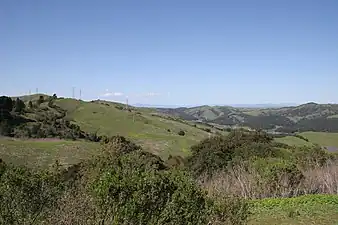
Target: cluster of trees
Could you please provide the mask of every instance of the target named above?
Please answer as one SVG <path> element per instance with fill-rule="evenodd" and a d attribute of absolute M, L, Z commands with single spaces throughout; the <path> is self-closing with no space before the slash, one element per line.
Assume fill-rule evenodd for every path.
<path fill-rule="evenodd" d="M 277 129 L 277 131 L 290 133 L 297 132 L 311 131 L 322 132 L 338 132 L 338 118 L 317 118 L 315 119 L 303 119 L 294 124 L 288 126 L 284 126 Z"/>
<path fill-rule="evenodd" d="M 81 130 L 79 126 L 65 119 L 66 111 L 54 104 L 57 97 L 55 93 L 54 95 L 47 98 L 41 96 L 35 101 L 29 101 L 28 106 L 20 99 L 12 100 L 12 98 L 5 96 L 0 96 L 0 135 L 15 137 L 36 138 L 54 138 L 54 137 L 73 140 L 80 139 L 85 139 L 97 142 L 107 138 L 105 137 L 99 136 L 95 133 L 87 133 Z M 40 105 L 45 102 L 48 102 L 47 106 L 45 105 Z"/>
<path fill-rule="evenodd" d="M 12 98 L 5 96 L 1 96 L 0 99 L 0 121 L 3 121 L 8 120 L 12 118 L 12 112 L 19 113 L 17 114 L 23 113 L 26 106 L 24 102 L 18 98 L 16 100 L 12 100 Z"/>

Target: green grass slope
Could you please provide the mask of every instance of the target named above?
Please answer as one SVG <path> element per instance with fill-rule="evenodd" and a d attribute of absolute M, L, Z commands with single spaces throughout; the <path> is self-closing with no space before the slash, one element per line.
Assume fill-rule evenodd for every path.
<path fill-rule="evenodd" d="M 85 102 L 72 99 L 59 99 L 54 103 L 67 110 L 67 118 L 79 125 L 84 131 L 91 132 L 96 132 L 100 135 L 122 135 L 131 139 L 146 149 L 165 158 L 170 155 L 168 154 L 185 156 L 189 153 L 188 149 L 191 145 L 196 143 L 209 135 L 208 133 L 202 130 L 181 122 L 172 120 L 168 118 L 163 118 L 156 116 L 152 116 L 152 110 L 134 108 L 130 111 L 122 109 L 120 104 L 99 101 L 89 102 Z M 185 131 L 185 136 L 179 136 L 177 133 L 181 130 Z"/>
<path fill-rule="evenodd" d="M 83 141 L 69 141 L 57 139 L 30 139 L 24 140 L 9 138 L 0 138 L 0 157 L 6 162 L 17 164 L 26 165 L 30 167 L 47 167 L 53 164 L 57 159 L 63 165 L 70 165 L 81 161 L 90 157 L 95 154 L 99 154 L 98 148 L 100 147 L 98 143 Z"/>
<path fill-rule="evenodd" d="M 267 199 L 257 200 L 252 202 L 252 215 L 249 222 L 250 225 L 269 225 L 273 224 L 284 225 L 306 225 L 310 224 L 323 225 L 333 225 L 338 224 L 338 195 L 307 195 L 293 198 L 283 198 Z"/>
<path fill-rule="evenodd" d="M 322 146 L 330 146 L 337 147 L 338 149 L 338 133 L 320 132 L 304 132 L 299 134 L 309 139 L 309 141 L 315 144 L 318 144 Z"/>
<path fill-rule="evenodd" d="M 292 136 L 285 136 L 287 137 L 275 138 L 275 141 L 286 144 L 293 146 L 310 146 L 314 144 L 312 142 L 308 142 L 302 139 Z"/>

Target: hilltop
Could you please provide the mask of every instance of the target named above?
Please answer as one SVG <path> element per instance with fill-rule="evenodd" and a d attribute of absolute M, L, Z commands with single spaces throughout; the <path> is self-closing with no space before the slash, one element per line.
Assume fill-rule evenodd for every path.
<path fill-rule="evenodd" d="M 233 126 L 237 125 L 250 127 L 256 129 L 262 129 L 277 132 L 291 133 L 299 131 L 301 132 L 308 131 L 317 131 L 338 132 L 338 104 L 319 104 L 311 102 L 297 106 L 274 108 L 241 108 L 229 106 L 207 106 L 207 105 L 189 108 L 185 107 L 177 108 L 157 108 L 158 112 L 169 114 L 183 119 L 192 121 L 196 120 L 205 122 L 218 124 L 226 126 Z"/>

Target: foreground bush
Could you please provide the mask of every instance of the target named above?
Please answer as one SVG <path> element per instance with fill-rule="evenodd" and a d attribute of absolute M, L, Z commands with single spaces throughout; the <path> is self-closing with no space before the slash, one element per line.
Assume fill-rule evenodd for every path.
<path fill-rule="evenodd" d="M 258 176 L 256 176 L 257 181 L 261 187 L 265 187 L 265 188 L 271 195 L 270 197 L 274 197 L 282 195 L 282 196 L 287 197 L 293 196 L 293 192 L 297 191 L 304 179 L 304 175 L 297 167 L 297 165 L 290 161 L 274 158 L 276 159 L 270 158 L 272 159 L 259 159 L 255 160 L 252 164 L 253 169 L 256 171 Z"/>
<path fill-rule="evenodd" d="M 177 169 L 170 169 L 159 157 L 147 152 L 144 152 L 135 145 L 120 137 L 115 137 L 110 146 L 105 144 L 105 150 L 98 156 L 85 162 L 72 166 L 65 171 L 50 172 L 42 170 L 35 171 L 22 167 L 0 167 L 1 174 L 0 194 L 1 224 L 115 224 L 136 225 L 145 224 L 154 225 L 189 224 L 193 225 L 222 224 L 244 224 L 249 214 L 248 211 L 247 202 L 239 199 L 229 198 L 216 199 L 205 192 L 187 172 Z"/>
<path fill-rule="evenodd" d="M 210 222 L 218 220 L 223 221 L 235 221 L 237 218 L 239 224 L 243 223 L 246 219 L 248 215 L 248 210 L 245 210 L 245 202 L 219 202 L 215 202 L 210 198 L 206 194 L 189 175 L 180 170 L 167 168 L 161 159 L 149 153 L 145 153 L 141 151 L 135 151 L 131 153 L 122 155 L 117 160 L 109 159 L 109 163 L 100 163 L 100 165 L 105 164 L 105 168 L 100 168 L 100 172 L 91 180 L 90 190 L 100 210 L 101 223 L 114 224 L 197 224 L 206 224 Z M 230 207 L 233 211 L 224 211 Z"/>
<path fill-rule="evenodd" d="M 331 155 L 328 151 L 324 149 L 319 146 L 315 146 L 313 147 L 302 147 L 292 148 L 291 150 L 291 154 L 294 161 L 298 164 L 300 168 L 307 169 L 309 168 L 320 167 L 324 165 L 329 161 L 333 159 L 333 155 Z"/>
<path fill-rule="evenodd" d="M 198 177 L 203 174 L 211 176 L 214 173 L 220 170 L 226 169 L 226 167 L 239 161 L 247 160 L 253 157 L 274 157 L 279 151 L 271 145 L 272 138 L 265 133 L 261 132 L 232 131 L 228 136 L 215 136 L 204 140 L 191 148 L 192 154 L 188 159 L 187 165 L 194 175 Z"/>
<path fill-rule="evenodd" d="M 0 224 L 36 224 L 45 219 L 46 215 L 56 204 L 57 200 L 60 196 L 64 187 L 60 174 L 44 171 L 36 171 L 23 167 L 18 167 L 11 165 L 5 165 L 1 162 L 0 169 Z"/>

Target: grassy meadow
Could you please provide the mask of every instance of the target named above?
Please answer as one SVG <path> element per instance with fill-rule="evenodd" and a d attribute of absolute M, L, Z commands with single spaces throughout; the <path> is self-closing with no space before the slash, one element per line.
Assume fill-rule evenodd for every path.
<path fill-rule="evenodd" d="M 100 145 L 98 143 L 83 141 L 71 141 L 56 139 L 30 139 L 24 140 L 9 138 L 0 138 L 0 157 L 7 162 L 10 162 L 16 164 L 26 165 L 30 167 L 41 167 L 45 168 L 55 163 L 57 159 L 61 164 L 66 165 L 71 165 L 77 163 L 94 155 L 99 153 L 99 149 Z"/>
<path fill-rule="evenodd" d="M 338 195 L 305 195 L 300 197 L 286 198 L 265 199 L 252 201 L 252 215 L 248 224 L 253 225 L 273 225 L 271 224 L 280 225 L 307 225 L 311 224 L 322 225 L 334 225 L 338 224 Z"/>

